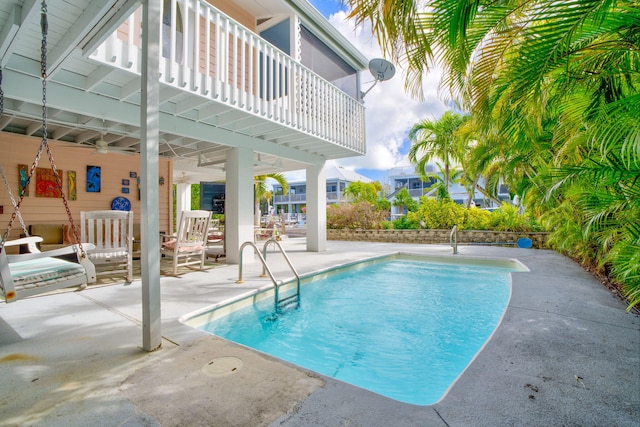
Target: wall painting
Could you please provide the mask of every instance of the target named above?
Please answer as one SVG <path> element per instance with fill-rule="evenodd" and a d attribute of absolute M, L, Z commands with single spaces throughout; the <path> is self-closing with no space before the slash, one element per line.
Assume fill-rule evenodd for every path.
<path fill-rule="evenodd" d="M 36 167 L 36 197 L 46 197 L 59 198 L 62 194 L 62 188 L 59 184 L 53 169 Z M 58 169 L 56 170 L 60 177 L 60 181 L 62 181 L 62 170 Z"/>
<path fill-rule="evenodd" d="M 20 191 L 24 191 L 23 192 L 24 197 L 29 195 L 29 187 L 27 186 L 28 178 L 29 168 L 27 165 L 21 164 L 19 166 L 18 164 L 19 176 L 19 187 Z"/>
<path fill-rule="evenodd" d="M 77 198 L 77 189 L 76 172 L 74 171 L 68 171 L 67 177 L 68 191 L 68 199 L 73 201 L 78 199 Z"/>
<path fill-rule="evenodd" d="M 87 165 L 86 188 L 86 192 L 101 192 L 101 166 L 91 166 Z"/>

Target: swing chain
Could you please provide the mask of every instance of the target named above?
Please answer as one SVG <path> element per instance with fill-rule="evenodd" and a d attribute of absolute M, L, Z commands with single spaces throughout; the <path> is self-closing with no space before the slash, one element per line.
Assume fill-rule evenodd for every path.
<path fill-rule="evenodd" d="M 74 223 L 72 214 L 69 207 L 68 202 L 64 194 L 62 178 L 56 167 L 52 152 L 48 143 L 47 116 L 47 40 L 48 31 L 47 10 L 46 0 L 42 0 L 41 7 L 41 25 L 42 35 L 41 58 L 42 90 L 42 107 L 43 111 L 42 130 L 42 142 L 40 150 L 38 152 L 38 158 L 42 150 L 42 146 L 46 147 L 47 153 L 57 185 L 59 189 L 74 236 L 79 245 L 82 258 L 85 258 L 86 256 L 77 227 Z"/>
<path fill-rule="evenodd" d="M 42 99 L 42 140 L 24 185 L 21 189 L 19 200 L 16 205 L 2 240 L 2 247 L 4 246 L 4 242 L 10 231 L 16 216 L 19 216 L 22 223 L 21 215 L 19 213 L 19 208 L 25 196 L 24 191 L 28 186 L 33 176 L 42 153 L 43 148 L 46 148 L 48 156 L 57 185 L 60 191 L 68 218 L 73 231 L 74 236 L 79 245 L 82 258 L 86 258 L 86 254 L 82 245 L 78 230 L 74 223 L 72 215 L 68 203 L 64 194 L 62 178 L 58 171 L 48 142 L 46 97 L 47 93 L 47 36 L 48 32 L 47 9 L 46 0 L 42 0 L 41 5 L 41 29 L 42 33 L 41 52 Z"/>
<path fill-rule="evenodd" d="M 4 184 L 13 206 L 16 207 L 16 202 L 10 186 L 8 182 L 4 170 L 0 164 L 0 174 L 2 177 Z M 0 68 L 0 118 L 2 118 L 4 113 L 4 92 L 2 87 L 2 83 L 3 77 L 2 68 Z M 3 234 L 1 238 L 0 245 L 0 251 L 3 250 L 5 243 L 9 237 L 10 231 L 10 226 Z M 28 230 L 25 224 L 21 215 L 19 215 L 18 218 L 24 232 L 26 236 L 29 236 Z"/>
<path fill-rule="evenodd" d="M 2 68 L 0 68 L 0 119 L 3 115 L 4 111 L 4 92 L 2 88 L 2 83 L 3 77 Z"/>
<path fill-rule="evenodd" d="M 2 176 L 4 184 L 9 196 L 13 206 L 16 206 L 16 202 L 10 186 L 8 182 L 4 170 L 0 164 L 0 175 Z M 9 236 L 11 228 L 9 228 L 2 234 L 2 240 L 0 246 L 0 250 L 3 248 L 5 243 Z M 29 236 L 28 230 L 21 215 L 18 215 L 18 218 L 24 232 L 25 236 Z M 2 115 L 2 109 L 0 106 L 0 118 Z M 0 99 L 2 99 L 2 94 L 0 94 Z"/>

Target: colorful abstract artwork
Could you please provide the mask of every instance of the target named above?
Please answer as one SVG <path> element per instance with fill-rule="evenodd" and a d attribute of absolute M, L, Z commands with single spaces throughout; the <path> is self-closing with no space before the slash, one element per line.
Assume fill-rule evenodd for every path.
<path fill-rule="evenodd" d="M 77 189 L 76 172 L 74 171 L 68 171 L 67 175 L 68 193 L 68 199 L 73 201 L 78 199 L 77 198 Z"/>
<path fill-rule="evenodd" d="M 86 187 L 86 192 L 101 192 L 101 166 L 87 166 Z"/>
<path fill-rule="evenodd" d="M 36 168 L 36 197 L 46 197 L 59 198 L 62 194 L 62 187 L 59 185 L 54 172 L 52 169 L 44 168 Z M 62 175 L 62 170 L 57 169 L 58 174 Z"/>
<path fill-rule="evenodd" d="M 27 165 L 21 165 L 23 164 L 19 165 L 18 164 L 20 192 L 21 191 L 22 191 L 21 195 L 28 196 L 29 194 L 29 188 L 27 184 L 28 180 L 29 176 L 28 178 L 29 169 Z"/>

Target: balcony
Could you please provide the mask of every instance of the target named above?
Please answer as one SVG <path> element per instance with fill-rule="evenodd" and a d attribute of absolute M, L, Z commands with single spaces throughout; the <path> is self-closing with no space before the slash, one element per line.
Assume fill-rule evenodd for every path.
<path fill-rule="evenodd" d="M 331 158 L 365 154 L 364 106 L 286 54 L 204 1 L 181 0 L 173 3 L 170 22 L 165 22 L 161 31 L 162 50 L 160 65 L 161 98 L 166 101 L 160 107 L 170 114 L 186 114 L 193 121 L 227 129 L 242 134 Z M 141 75 L 141 9 L 138 9 L 90 55 L 90 59 L 135 75 Z"/>
<path fill-rule="evenodd" d="M 279 204 L 284 203 L 288 203 L 292 202 L 297 203 L 302 203 L 306 202 L 306 194 L 302 193 L 303 194 L 296 194 L 278 195 L 274 195 L 273 198 L 273 203 Z"/>

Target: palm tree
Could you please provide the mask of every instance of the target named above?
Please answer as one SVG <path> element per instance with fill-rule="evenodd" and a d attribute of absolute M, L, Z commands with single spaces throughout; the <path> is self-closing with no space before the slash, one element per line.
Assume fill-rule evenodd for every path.
<path fill-rule="evenodd" d="M 350 183 L 343 191 L 343 195 L 349 198 L 353 202 L 365 201 L 374 205 L 380 194 L 382 190 L 382 184 L 378 181 L 367 183 L 360 181 L 356 181 Z"/>
<path fill-rule="evenodd" d="M 448 193 L 450 181 L 450 172 L 451 166 L 460 160 L 460 140 L 457 134 L 458 129 L 468 119 L 460 115 L 447 110 L 439 119 L 435 120 L 425 119 L 415 124 L 409 131 L 409 139 L 413 142 L 408 154 L 410 162 L 416 165 L 416 169 L 421 177 L 426 180 L 428 176 L 426 169 L 427 164 L 432 160 L 438 159 L 442 162 L 444 175 L 444 182 L 445 188 Z"/>
<path fill-rule="evenodd" d="M 392 202 L 392 205 L 401 208 L 403 215 L 410 211 L 415 211 L 418 206 L 418 202 L 415 200 L 413 198 L 404 186 L 401 190 L 399 190 Z"/>
<path fill-rule="evenodd" d="M 612 201 L 628 198 L 638 200 L 640 185 L 637 173 L 640 162 L 640 144 L 636 143 L 640 130 L 640 76 L 638 69 L 640 46 L 640 6 L 636 0 L 514 0 L 503 2 L 483 2 L 463 0 L 435 0 L 429 2 L 429 9 L 419 9 L 418 3 L 401 0 L 347 0 L 357 21 L 369 21 L 387 56 L 404 63 L 407 69 L 406 87 L 417 93 L 425 70 L 435 63 L 444 71 L 442 84 L 456 101 L 474 117 L 481 135 L 499 135 L 497 146 L 481 138 L 476 159 L 487 167 L 492 164 L 505 173 L 505 178 L 522 191 L 531 206 L 553 223 L 572 221 L 591 241 L 577 247 L 563 244 L 563 236 L 551 236 L 563 251 L 601 268 L 606 261 L 614 279 L 624 282 L 632 306 L 640 301 L 640 280 L 637 269 L 630 267 L 637 258 L 629 255 L 640 246 L 640 212 L 635 204 L 621 205 Z M 578 212 L 562 208 L 568 205 L 576 207 Z"/>
<path fill-rule="evenodd" d="M 254 177 L 254 204 L 255 202 L 254 211 L 254 226 L 260 226 L 260 204 L 262 200 L 270 201 L 272 197 L 272 194 L 267 183 L 269 178 L 274 180 L 282 187 L 283 195 L 288 194 L 289 186 L 287 181 L 284 175 L 280 173 L 271 173 L 273 174 L 260 175 Z"/>

